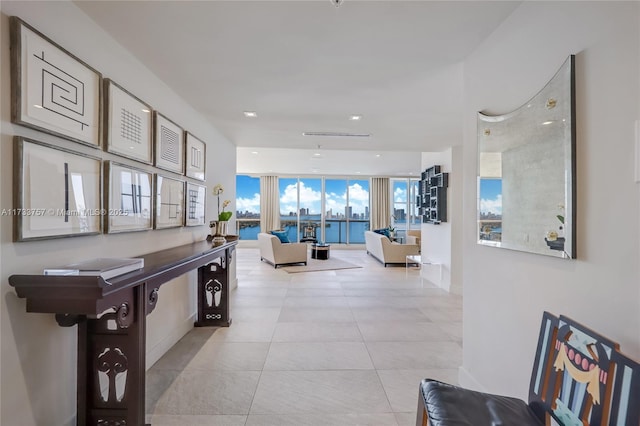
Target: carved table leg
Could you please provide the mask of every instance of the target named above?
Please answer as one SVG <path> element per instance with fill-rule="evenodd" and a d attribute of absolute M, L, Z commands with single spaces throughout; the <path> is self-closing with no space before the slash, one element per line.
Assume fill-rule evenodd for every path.
<path fill-rule="evenodd" d="M 89 319 L 78 324 L 78 412 L 77 424 L 83 426 L 139 426 L 145 424 L 145 339 L 146 335 L 145 302 L 145 285 L 126 290 L 127 294 L 120 305 L 114 307 L 114 312 L 104 314 L 98 319 Z"/>
<path fill-rule="evenodd" d="M 227 249 L 221 256 L 210 263 L 198 269 L 198 316 L 197 321 L 194 325 L 198 327 L 205 326 L 220 326 L 227 327 L 232 323 L 229 314 L 229 273 L 228 269 L 231 258 L 231 250 Z"/>

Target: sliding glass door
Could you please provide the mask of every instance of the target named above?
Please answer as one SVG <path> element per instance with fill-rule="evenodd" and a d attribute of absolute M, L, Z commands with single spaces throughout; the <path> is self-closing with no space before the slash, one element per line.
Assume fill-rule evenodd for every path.
<path fill-rule="evenodd" d="M 288 238 L 292 242 L 298 241 L 297 233 L 298 227 L 298 210 L 299 206 L 298 201 L 298 178 L 279 178 L 280 209 L 281 229 L 286 230 Z"/>
<path fill-rule="evenodd" d="M 347 225 L 346 218 L 348 213 L 347 208 L 347 179 L 325 179 L 325 198 L 323 240 L 328 243 L 347 243 Z"/>
<path fill-rule="evenodd" d="M 420 217 L 418 213 L 417 197 L 418 193 L 418 179 L 392 179 L 392 192 L 393 206 L 392 213 L 393 217 L 392 219 L 397 235 L 402 236 L 406 235 L 406 231 L 410 229 L 420 229 Z"/>
<path fill-rule="evenodd" d="M 366 180 L 349 180 L 348 184 L 347 201 L 349 212 L 347 219 L 348 237 L 348 243 L 356 243 L 365 244 L 364 232 L 370 229 L 369 179 Z"/>
<path fill-rule="evenodd" d="M 298 241 L 315 237 L 316 241 L 339 244 L 364 243 L 364 231 L 369 229 L 369 179 L 351 179 L 341 178 L 337 179 L 300 177 L 302 178 L 279 178 L 279 196 L 281 228 L 286 230 L 290 241 Z"/>

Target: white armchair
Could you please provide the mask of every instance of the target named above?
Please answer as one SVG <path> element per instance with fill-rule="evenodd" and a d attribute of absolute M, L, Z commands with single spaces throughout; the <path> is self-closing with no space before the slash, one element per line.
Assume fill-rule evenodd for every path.
<path fill-rule="evenodd" d="M 281 265 L 301 263 L 307 264 L 308 257 L 307 248 L 307 244 L 303 243 L 289 243 L 283 244 L 277 236 L 265 233 L 258 233 L 258 239 L 261 261 L 265 261 L 271 264 L 276 268 Z"/>

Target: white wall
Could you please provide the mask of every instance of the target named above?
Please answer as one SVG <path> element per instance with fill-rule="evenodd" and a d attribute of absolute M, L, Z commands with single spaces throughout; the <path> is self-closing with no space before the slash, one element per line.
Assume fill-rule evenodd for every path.
<path fill-rule="evenodd" d="M 12 238 L 12 217 L 4 216 L 0 218 L 1 290 L 1 393 L 2 397 L 0 425 L 60 425 L 75 424 L 76 328 L 61 328 L 55 323 L 53 315 L 26 313 L 24 300 L 16 297 L 14 289 L 8 285 L 8 276 L 19 273 L 38 273 L 45 267 L 98 256 L 134 256 L 204 239 L 210 230 L 207 226 L 29 242 L 13 243 Z M 215 216 L 215 198 L 210 195 L 211 187 L 217 183 L 225 185 L 224 198 L 231 198 L 233 212 L 235 203 L 235 148 L 201 115 L 98 27 L 71 2 L 3 2 L 0 20 L 0 92 L 0 208 L 12 209 L 13 180 L 12 171 L 13 135 L 20 135 L 47 142 L 85 153 L 98 154 L 104 159 L 114 159 L 148 169 L 153 169 L 86 146 L 12 124 L 10 118 L 9 16 L 18 16 L 102 73 L 104 77 L 112 79 L 207 143 L 207 218 Z M 192 326 L 195 309 L 195 273 L 191 272 L 161 287 L 157 309 L 147 318 L 148 332 L 148 367 Z"/>
<path fill-rule="evenodd" d="M 569 316 L 616 340 L 631 357 L 640 358 L 639 189 L 633 178 L 633 124 L 639 115 L 639 2 L 524 2 L 464 63 L 465 106 L 464 117 L 464 224 L 463 257 L 464 356 L 460 377 L 461 384 L 526 398 L 540 319 L 544 310 Z M 487 110 L 498 113 L 512 111 L 540 90 L 570 54 L 577 54 L 577 260 L 567 260 L 476 245 L 476 111 Z"/>

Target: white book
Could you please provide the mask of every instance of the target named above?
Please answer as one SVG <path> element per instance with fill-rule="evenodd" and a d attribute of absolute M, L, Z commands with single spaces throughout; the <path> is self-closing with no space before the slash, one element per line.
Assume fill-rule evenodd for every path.
<path fill-rule="evenodd" d="M 99 276 L 106 280 L 113 277 L 137 270 L 144 267 L 144 259 L 140 258 L 97 258 L 89 260 L 54 268 L 48 268 L 44 270 L 44 275 L 82 275 Z"/>

